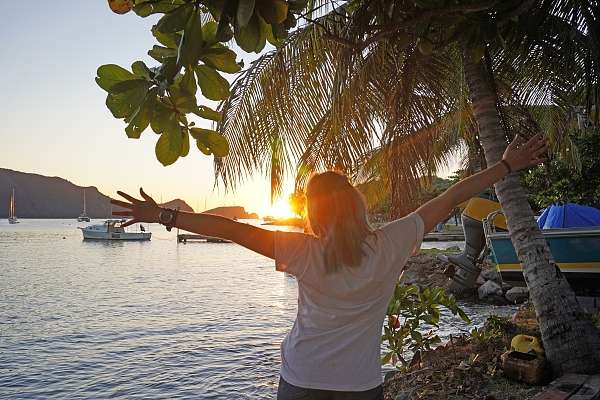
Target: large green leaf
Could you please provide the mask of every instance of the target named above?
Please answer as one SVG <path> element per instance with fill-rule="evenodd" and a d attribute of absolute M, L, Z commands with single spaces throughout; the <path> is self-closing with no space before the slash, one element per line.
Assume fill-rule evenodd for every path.
<path fill-rule="evenodd" d="M 153 110 L 155 106 L 158 89 L 153 87 L 147 94 L 144 100 L 138 109 L 131 117 L 131 121 L 125 129 L 126 134 L 130 138 L 140 138 L 141 134 L 148 126 L 152 117 Z"/>
<path fill-rule="evenodd" d="M 254 13 L 255 0 L 239 0 L 237 5 L 236 22 L 239 27 L 245 27 Z"/>
<path fill-rule="evenodd" d="M 207 155 L 211 155 L 212 153 L 211 149 L 206 145 L 202 141 L 196 140 L 196 145 L 199 150 L 204 154 Z"/>
<path fill-rule="evenodd" d="M 136 79 L 132 80 L 127 80 L 119 82 L 111 86 L 110 94 L 117 94 L 136 89 L 139 87 L 144 87 L 148 88 L 151 83 L 144 79 Z"/>
<path fill-rule="evenodd" d="M 154 110 L 150 124 L 153 131 L 158 134 L 161 134 L 167 131 L 175 130 L 179 126 L 177 113 L 176 113 L 159 100 L 155 104 Z"/>
<path fill-rule="evenodd" d="M 283 43 L 288 36 L 288 31 L 283 24 L 272 24 L 271 26 L 272 30 L 272 34 L 276 43 Z"/>
<path fill-rule="evenodd" d="M 219 19 L 219 22 L 217 27 L 216 36 L 217 40 L 221 42 L 227 42 L 233 38 L 233 33 L 229 23 L 230 21 L 228 16 L 223 13 Z"/>
<path fill-rule="evenodd" d="M 185 72 L 182 77 L 179 83 L 179 87 L 184 91 L 190 94 L 195 95 L 197 91 L 197 85 L 193 69 L 189 68 L 186 68 Z"/>
<path fill-rule="evenodd" d="M 200 117 L 215 121 L 221 121 L 222 117 L 222 113 L 211 108 L 207 106 L 200 106 L 195 110 L 192 112 Z"/>
<path fill-rule="evenodd" d="M 133 10 L 138 15 L 142 17 L 146 17 L 152 14 L 159 13 L 168 13 L 172 11 L 185 3 L 185 0 L 155 0 L 141 1 L 137 0 Z"/>
<path fill-rule="evenodd" d="M 165 47 L 154 45 L 152 49 L 148 51 L 148 55 L 155 59 L 157 61 L 163 63 L 166 59 L 173 58 L 177 57 L 177 50 Z"/>
<path fill-rule="evenodd" d="M 202 26 L 201 18 L 198 10 L 195 10 L 190 16 L 185 28 L 179 49 L 177 61 L 178 65 L 188 66 L 197 64 L 201 54 L 203 45 Z"/>
<path fill-rule="evenodd" d="M 114 64 L 107 64 L 99 67 L 97 71 L 97 76 L 95 80 L 100 87 L 106 91 L 110 93 L 112 88 L 117 84 L 124 81 L 128 80 L 137 79 L 138 77 L 124 68 Z"/>
<path fill-rule="evenodd" d="M 146 65 L 143 61 L 135 61 L 132 65 L 132 72 L 137 76 L 143 78 L 147 80 L 151 80 L 153 78 L 154 74 Z"/>
<path fill-rule="evenodd" d="M 196 138 L 197 146 L 200 151 L 207 155 L 213 154 L 217 157 L 224 157 L 228 155 L 229 151 L 229 144 L 224 136 L 213 130 L 200 128 L 191 128 L 190 133 L 195 140 Z"/>
<path fill-rule="evenodd" d="M 158 21 L 156 25 L 156 29 L 164 33 L 172 33 L 184 30 L 185 27 L 191 15 L 194 10 L 194 3 L 187 3 L 181 6 L 166 14 Z"/>
<path fill-rule="evenodd" d="M 189 152 L 190 148 L 190 144 L 189 135 L 187 131 L 183 131 L 182 134 L 182 145 L 181 152 L 180 156 L 183 157 L 187 156 Z"/>
<path fill-rule="evenodd" d="M 176 32 L 177 33 L 164 33 L 160 31 L 153 25 L 151 32 L 158 42 L 170 49 L 177 49 L 181 40 L 181 34 Z"/>
<path fill-rule="evenodd" d="M 109 109 L 115 118 L 129 118 L 138 108 L 145 98 L 151 83 L 144 81 L 140 81 L 144 84 L 140 84 L 129 90 L 113 94 L 112 93 L 107 96 L 106 104 Z"/>
<path fill-rule="evenodd" d="M 206 48 L 210 47 L 219 42 L 217 38 L 217 30 L 218 24 L 214 21 L 207 21 L 202 27 L 202 32 L 204 43 L 204 47 Z"/>
<path fill-rule="evenodd" d="M 172 100 L 176 109 L 183 113 L 194 112 L 197 108 L 197 100 L 195 96 L 188 93 L 184 91 L 176 90 L 171 91 L 172 96 Z"/>
<path fill-rule="evenodd" d="M 205 51 L 200 58 L 204 63 L 218 70 L 229 73 L 235 73 L 240 71 L 241 67 L 236 61 L 236 53 L 230 49 L 223 47 L 215 47 Z"/>
<path fill-rule="evenodd" d="M 183 75 L 178 75 L 173 84 L 169 87 L 170 99 L 177 110 L 184 113 L 192 112 L 197 109 L 197 101 L 195 96 L 197 89 L 196 81 L 193 70 L 187 67 Z"/>
<path fill-rule="evenodd" d="M 178 159 L 182 152 L 183 142 L 181 129 L 178 125 L 176 129 L 162 133 L 156 144 L 155 153 L 158 160 L 165 166 L 173 164 Z"/>
<path fill-rule="evenodd" d="M 288 3 L 284 0 L 258 0 L 257 4 L 257 8 L 260 14 L 268 24 L 281 24 L 286 20 L 288 12 Z"/>
<path fill-rule="evenodd" d="M 271 25 L 267 24 L 263 19 L 263 23 L 261 25 L 261 30 L 263 30 L 266 37 L 266 40 L 271 44 L 276 47 L 280 47 L 285 42 L 285 38 L 280 37 L 276 35 L 276 31 L 273 25 Z"/>
<path fill-rule="evenodd" d="M 202 94 L 209 100 L 225 100 L 229 95 L 229 82 L 224 78 L 214 69 L 204 65 L 195 67 L 195 71 L 197 75 L 198 81 Z"/>
<path fill-rule="evenodd" d="M 255 13 L 245 27 L 236 26 L 235 31 L 235 38 L 236 42 L 244 51 L 249 52 L 260 52 L 262 49 L 259 44 L 262 42 L 261 37 L 263 35 L 258 18 Z"/>

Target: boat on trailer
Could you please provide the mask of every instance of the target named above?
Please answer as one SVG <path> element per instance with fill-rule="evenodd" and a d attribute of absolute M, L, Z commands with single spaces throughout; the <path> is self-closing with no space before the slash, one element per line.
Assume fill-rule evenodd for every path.
<path fill-rule="evenodd" d="M 85 227 L 78 227 L 82 232 L 84 240 L 110 240 L 133 241 L 146 241 L 151 239 L 152 232 L 147 232 L 140 224 L 140 230 L 138 231 L 126 230 L 122 225 L 127 221 L 124 219 L 110 219 L 101 224 L 96 224 Z"/>
<path fill-rule="evenodd" d="M 550 228 L 542 228 L 542 233 L 550 249 L 554 262 L 563 274 L 575 291 L 593 294 L 600 294 L 600 226 L 587 226 L 585 227 Z M 503 211 L 499 210 L 492 213 L 482 221 L 487 246 L 490 250 L 491 256 L 503 281 L 513 285 L 525 285 L 523 270 L 513 246 L 508 232 L 497 230 L 493 222 Z"/>
<path fill-rule="evenodd" d="M 523 270 L 510 239 L 505 218 L 498 202 L 491 198 L 478 197 L 471 199 L 465 208 L 462 216 L 465 235 L 465 248 L 462 254 L 446 257 L 455 267 L 452 290 L 459 292 L 466 289 L 472 289 L 481 270 L 479 264 L 486 255 L 485 248 L 489 249 L 491 258 L 495 263 L 503 281 L 512 285 L 525 285 Z M 554 207 L 565 207 L 563 206 L 550 206 L 538 220 L 542 228 L 542 233 L 548 244 L 555 263 L 576 292 L 595 295 L 600 294 L 600 223 L 594 218 L 578 222 L 591 226 L 568 226 L 577 224 L 566 223 L 559 228 L 555 228 L 556 224 L 549 224 L 547 213 Z M 567 222 L 566 214 L 559 217 Z M 589 209 L 590 207 L 576 206 Z"/>

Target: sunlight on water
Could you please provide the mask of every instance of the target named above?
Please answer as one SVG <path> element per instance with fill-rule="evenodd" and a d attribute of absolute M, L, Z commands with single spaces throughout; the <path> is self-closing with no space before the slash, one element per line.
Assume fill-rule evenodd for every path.
<path fill-rule="evenodd" d="M 294 320 L 297 301 L 295 280 L 275 271 L 272 261 L 234 244 L 176 243 L 175 232 L 169 233 L 159 226 L 151 226 L 152 242 L 83 242 L 75 221 L 59 220 L 21 220 L 21 224 L 10 226 L 3 219 L 0 223 L 0 398 L 109 398 L 139 399 L 143 398 L 270 399 L 275 397 L 279 366 L 279 345 Z M 493 309 L 489 306 L 478 306 L 465 309 L 480 324 Z M 448 322 L 441 327 L 445 336 L 468 328 L 456 320 L 445 318 Z"/>

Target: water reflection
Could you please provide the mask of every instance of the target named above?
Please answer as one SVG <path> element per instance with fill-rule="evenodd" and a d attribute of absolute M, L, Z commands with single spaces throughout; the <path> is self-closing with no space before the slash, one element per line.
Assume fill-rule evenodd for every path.
<path fill-rule="evenodd" d="M 75 222 L 22 220 L 18 227 L 0 225 L 0 398 L 139 398 L 270 399 L 274 397 L 279 367 L 279 345 L 296 316 L 297 288 L 294 278 L 275 272 L 272 261 L 233 244 L 193 243 L 177 245 L 174 232 L 167 232 L 159 226 L 151 226 L 152 242 L 84 242 Z M 442 326 L 444 336 L 466 329 L 459 321 L 444 314 Z M 494 308 L 468 306 L 467 312 L 480 323 Z"/>

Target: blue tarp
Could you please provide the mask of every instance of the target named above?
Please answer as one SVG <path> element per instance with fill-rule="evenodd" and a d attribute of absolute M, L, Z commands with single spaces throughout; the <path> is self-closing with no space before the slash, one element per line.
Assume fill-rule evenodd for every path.
<path fill-rule="evenodd" d="M 563 204 L 556 203 L 546 208 L 537 220 L 540 229 L 561 228 L 587 227 L 594 226 L 600 226 L 600 210 L 595 208 L 571 203 Z"/>

